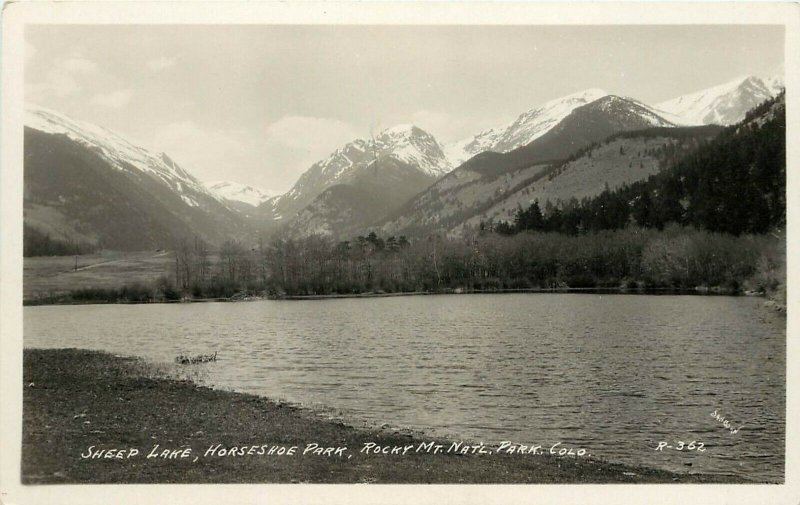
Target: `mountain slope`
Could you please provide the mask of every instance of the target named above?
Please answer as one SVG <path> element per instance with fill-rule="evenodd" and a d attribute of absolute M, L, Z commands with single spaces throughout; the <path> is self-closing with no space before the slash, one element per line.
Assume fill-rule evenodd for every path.
<path fill-rule="evenodd" d="M 346 179 L 346 183 L 334 185 L 328 188 L 292 217 L 280 228 L 279 232 L 292 237 L 301 237 L 313 234 L 322 234 L 337 238 L 345 238 L 355 233 L 359 233 L 375 224 L 435 181 L 433 177 L 422 173 L 413 165 L 400 161 L 391 156 L 379 159 L 369 167 L 369 171 Z"/>
<path fill-rule="evenodd" d="M 576 109 L 544 135 L 533 142 L 509 153 L 511 158 L 523 162 L 553 160 L 563 159 L 593 142 L 597 142 L 615 133 L 655 127 L 671 127 L 676 125 L 660 115 L 654 110 L 638 101 L 613 95 L 608 95 Z"/>
<path fill-rule="evenodd" d="M 197 206 L 194 194 L 209 194 L 200 182 L 180 167 L 164 153 L 155 153 L 134 144 L 115 132 L 87 122 L 73 119 L 54 111 L 33 105 L 27 105 L 25 113 L 25 126 L 48 134 L 63 135 L 97 153 L 113 168 L 120 171 L 136 171 L 153 176 L 183 196 L 188 205 Z"/>
<path fill-rule="evenodd" d="M 549 205 L 559 206 L 597 195 L 608 189 L 615 189 L 652 176 L 673 165 L 685 155 L 712 139 L 721 131 L 721 127 L 711 125 L 698 127 L 656 128 L 613 135 L 604 141 L 593 145 L 568 161 L 550 167 L 538 177 L 523 181 L 515 187 L 511 187 L 478 214 L 472 216 L 458 226 L 464 229 L 477 229 L 481 223 L 512 220 L 518 208 L 526 208 L 537 200 L 543 209 Z"/>
<path fill-rule="evenodd" d="M 383 224 L 384 232 L 392 234 L 404 233 L 410 235 L 437 230 L 448 231 L 475 216 L 480 216 L 504 197 L 506 193 L 523 188 L 532 181 L 547 175 L 547 169 L 576 152 L 617 133 L 657 127 L 672 128 L 674 124 L 660 116 L 650 108 L 634 100 L 608 95 L 574 110 L 546 133 L 527 145 L 506 153 L 484 152 L 467 161 L 393 213 Z"/>
<path fill-rule="evenodd" d="M 385 211 L 386 204 L 377 197 L 369 190 L 362 187 L 341 184 L 329 187 L 314 199 L 311 203 L 301 210 L 295 218 L 282 231 L 286 236 L 294 238 L 303 237 L 311 235 L 324 235 L 338 238 L 352 236 L 361 232 L 370 226 L 376 215 L 382 215 Z"/>
<path fill-rule="evenodd" d="M 656 105 L 656 108 L 679 116 L 692 124 L 709 124 L 730 125 L 741 121 L 749 110 L 768 99 L 775 97 L 783 87 L 782 81 L 777 78 L 765 79 L 753 76 L 746 76 L 737 78 L 723 84 L 671 99 Z"/>
<path fill-rule="evenodd" d="M 177 240 L 196 236 L 212 244 L 219 243 L 228 238 L 245 238 L 253 232 L 239 215 L 206 190 L 200 182 L 162 153 L 157 154 L 135 145 L 116 133 L 88 123 L 74 120 L 55 112 L 30 106 L 26 113 L 25 143 L 24 206 L 26 226 L 60 239 L 86 242 L 110 249 L 135 250 L 171 247 Z"/>

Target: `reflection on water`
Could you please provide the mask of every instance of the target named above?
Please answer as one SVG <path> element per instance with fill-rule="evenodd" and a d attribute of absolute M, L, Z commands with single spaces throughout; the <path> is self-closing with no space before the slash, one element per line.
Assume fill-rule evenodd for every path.
<path fill-rule="evenodd" d="M 178 355 L 218 352 L 218 362 L 207 365 L 210 384 L 318 407 L 332 407 L 355 420 L 423 430 L 427 433 L 490 443 L 504 441 L 547 446 L 560 441 L 608 460 L 653 466 L 684 472 L 733 473 L 760 480 L 783 481 L 785 385 L 785 321 L 760 308 L 761 299 L 725 297 L 555 294 L 507 294 L 202 304 L 25 307 L 24 314 L 25 347 L 79 347 L 105 350 L 163 361 Z M 705 453 L 655 449 L 662 440 L 675 447 L 678 441 L 705 443 Z M 744 428 L 734 435 L 710 414 L 716 411 Z"/>

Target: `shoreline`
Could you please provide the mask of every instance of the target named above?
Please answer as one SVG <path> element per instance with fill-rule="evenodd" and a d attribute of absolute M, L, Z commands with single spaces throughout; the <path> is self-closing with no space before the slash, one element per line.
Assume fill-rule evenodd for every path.
<path fill-rule="evenodd" d="M 360 298 L 378 298 L 412 296 L 492 294 L 516 294 L 520 293 L 543 294 L 603 294 L 626 295 L 676 295 L 699 296 L 750 296 L 767 298 L 767 294 L 759 292 L 739 291 L 719 287 L 671 288 L 667 287 L 657 288 L 596 287 L 558 287 L 554 288 L 531 288 L 483 290 L 451 288 L 437 291 L 377 292 L 265 296 L 248 296 L 225 298 L 192 298 L 188 297 L 178 300 L 154 300 L 142 301 L 120 300 L 77 300 L 69 299 L 71 293 L 66 293 L 52 297 L 23 299 L 23 306 L 72 305 L 113 305 L 168 304 L 191 303 L 231 303 L 270 300 L 314 300 Z"/>
<path fill-rule="evenodd" d="M 613 463 L 589 457 L 521 454 L 443 452 L 437 455 L 418 448 L 439 443 L 447 448 L 452 441 L 412 432 L 356 427 L 335 420 L 325 419 L 308 409 L 254 395 L 212 389 L 168 373 L 143 360 L 81 349 L 24 349 L 23 386 L 22 483 L 27 484 L 100 483 L 471 483 L 754 483 L 739 476 L 675 472 Z M 410 447 L 405 454 L 364 453 L 365 443 L 383 447 Z M 167 457 L 147 457 L 153 452 L 167 451 Z M 95 458 L 100 450 L 116 449 L 110 458 L 107 452 Z M 227 452 L 236 447 L 235 454 L 218 455 L 220 447 Z M 320 454 L 308 449 L 309 444 L 317 444 Z M 322 455 L 322 448 L 331 448 L 330 453 Z M 334 448 L 346 448 L 335 455 Z M 296 446 L 295 454 L 285 452 Z"/>
<path fill-rule="evenodd" d="M 592 287 L 580 288 L 561 287 L 559 288 L 531 288 L 484 290 L 470 290 L 448 289 L 443 291 L 386 293 L 375 292 L 351 294 L 305 295 L 289 295 L 279 298 L 269 298 L 276 299 L 297 300 L 343 298 L 362 298 L 427 295 L 462 295 L 485 294 L 516 294 L 520 293 L 543 294 L 608 294 L 631 295 L 686 295 L 709 296 L 765 296 L 760 293 L 737 292 L 720 288 L 637 288 L 615 287 Z"/>

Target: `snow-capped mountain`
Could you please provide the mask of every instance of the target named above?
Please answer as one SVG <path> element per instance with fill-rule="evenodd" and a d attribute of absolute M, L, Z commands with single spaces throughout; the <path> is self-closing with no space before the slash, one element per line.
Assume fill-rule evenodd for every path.
<path fill-rule="evenodd" d="M 659 110 L 632 98 L 628 97 L 622 97 L 615 95 L 608 95 L 589 104 L 579 111 L 582 112 L 593 110 L 608 113 L 610 117 L 618 121 L 628 120 L 633 121 L 638 121 L 642 127 L 672 127 L 677 125 L 668 118 L 664 116 Z"/>
<path fill-rule="evenodd" d="M 256 207 L 277 194 L 277 193 L 268 191 L 255 187 L 232 181 L 213 181 L 204 183 L 207 189 L 214 194 L 226 200 L 230 201 L 244 203 Z"/>
<path fill-rule="evenodd" d="M 552 128 L 578 107 L 585 105 L 607 95 L 605 91 L 598 89 L 590 89 L 551 100 L 522 114 L 513 122 L 502 126 L 486 130 L 472 137 L 455 143 L 447 147 L 447 153 L 454 166 L 458 165 L 475 155 L 483 151 L 507 152 L 527 144 L 547 133 Z"/>
<path fill-rule="evenodd" d="M 382 131 L 375 139 L 375 147 L 378 157 L 391 156 L 400 161 L 416 167 L 425 174 L 437 177 L 445 174 L 451 170 L 452 166 L 445 156 L 440 145 L 432 135 L 411 124 L 402 124 Z"/>
<path fill-rule="evenodd" d="M 372 139 L 357 139 L 336 150 L 329 157 L 314 164 L 301 176 L 289 192 L 269 200 L 261 206 L 264 211 L 279 220 L 295 214 L 329 187 L 339 184 L 359 185 L 365 182 L 365 178 L 370 177 L 369 185 L 393 181 L 401 188 L 421 190 L 427 184 L 450 171 L 453 167 L 444 154 L 440 145 L 432 135 L 413 125 L 399 125 L 382 131 Z"/>
<path fill-rule="evenodd" d="M 549 166 L 557 165 L 616 134 L 654 128 L 672 129 L 676 125 L 653 108 L 635 100 L 614 95 L 605 95 L 589 103 L 577 107 L 545 132 L 532 141 L 506 153 L 482 152 L 471 158 L 440 179 L 393 212 L 381 225 L 384 233 L 412 235 L 434 231 L 448 232 L 475 216 L 481 216 L 487 209 L 497 207 L 503 211 L 516 211 L 516 204 L 507 206 L 503 203 L 508 194 L 524 191 L 525 196 L 532 191 L 531 187 L 542 188 L 541 178 L 555 172 L 547 172 Z M 658 163 L 649 163 L 650 170 L 639 169 L 642 160 L 636 156 L 637 168 L 633 168 L 634 154 L 625 154 L 619 151 L 621 144 L 617 144 L 617 156 L 608 163 L 613 176 L 607 180 L 629 182 L 646 177 L 657 171 Z M 603 181 L 598 186 L 596 178 L 583 174 L 570 181 L 568 190 L 578 195 L 602 191 Z M 587 163 L 593 167 L 594 159 Z"/>
<path fill-rule="evenodd" d="M 777 77 L 767 78 L 761 78 L 753 76 L 743 76 L 719 85 L 675 98 L 655 105 L 656 108 L 683 118 L 688 124 L 709 124 L 730 125 L 742 120 L 750 109 L 766 100 L 775 97 L 783 88 L 783 80 Z"/>
<path fill-rule="evenodd" d="M 114 131 L 84 121 L 73 119 L 63 114 L 35 105 L 27 104 L 25 114 L 25 126 L 50 134 L 62 134 L 96 152 L 114 168 L 121 171 L 137 170 L 154 176 L 179 194 L 190 207 L 199 205 L 192 193 L 201 193 L 210 194 L 203 184 L 179 166 L 164 153 L 156 153 L 133 143 Z"/>
<path fill-rule="evenodd" d="M 27 106 L 25 118 L 25 225 L 64 240 L 77 240 L 119 250 L 139 250 L 173 246 L 179 239 L 197 237 L 213 244 L 232 238 L 243 238 L 253 234 L 250 225 L 221 198 L 209 192 L 202 183 L 163 153 L 156 153 L 138 145 L 111 130 L 37 106 Z"/>

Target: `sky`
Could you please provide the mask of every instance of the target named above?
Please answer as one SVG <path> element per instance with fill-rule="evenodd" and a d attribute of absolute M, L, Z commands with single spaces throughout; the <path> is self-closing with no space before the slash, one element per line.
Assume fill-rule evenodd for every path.
<path fill-rule="evenodd" d="M 769 76 L 783 74 L 783 27 L 743 25 L 695 26 L 441 26 L 179 25 L 27 25 L 25 33 L 25 100 L 112 129 L 142 146 L 166 153 L 201 181 L 230 180 L 285 193 L 306 169 L 352 139 L 363 138 L 399 123 L 413 123 L 434 135 L 444 145 L 505 123 L 545 101 L 592 87 L 652 104 L 748 75 Z"/>

